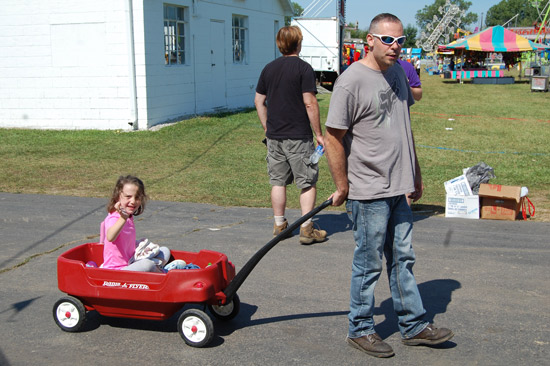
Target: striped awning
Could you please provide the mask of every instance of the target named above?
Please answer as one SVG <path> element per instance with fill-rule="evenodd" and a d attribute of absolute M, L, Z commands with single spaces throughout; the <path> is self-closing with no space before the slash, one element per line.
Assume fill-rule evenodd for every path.
<path fill-rule="evenodd" d="M 531 51 L 539 49 L 546 49 L 550 48 L 549 46 L 535 43 L 501 26 L 494 26 L 477 33 L 451 43 L 444 47 L 448 49 L 463 49 L 473 51 L 498 52 L 514 52 Z"/>

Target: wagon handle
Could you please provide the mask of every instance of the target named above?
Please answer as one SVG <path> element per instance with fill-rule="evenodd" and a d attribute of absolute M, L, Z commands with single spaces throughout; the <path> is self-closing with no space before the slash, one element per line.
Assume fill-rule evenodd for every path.
<path fill-rule="evenodd" d="M 236 275 L 223 292 L 226 297 L 226 303 L 230 302 L 242 284 L 261 259 L 277 244 L 293 231 L 306 221 L 318 213 L 325 208 L 332 204 L 332 198 L 330 198 L 300 218 L 289 226 L 266 244 L 251 257 L 248 261 Z"/>

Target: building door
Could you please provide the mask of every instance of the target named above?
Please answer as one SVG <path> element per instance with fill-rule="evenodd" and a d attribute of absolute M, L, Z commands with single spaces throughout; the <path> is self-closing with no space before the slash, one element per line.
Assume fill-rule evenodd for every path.
<path fill-rule="evenodd" d="M 224 21 L 212 20 L 210 22 L 210 44 L 211 48 L 210 52 L 211 64 L 211 96 L 212 108 L 224 108 L 227 106 L 226 95 L 226 78 L 225 55 L 225 25 Z"/>

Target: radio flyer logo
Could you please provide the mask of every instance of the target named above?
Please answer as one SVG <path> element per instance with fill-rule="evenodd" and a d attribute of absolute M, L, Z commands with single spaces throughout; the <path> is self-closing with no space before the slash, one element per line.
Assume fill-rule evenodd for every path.
<path fill-rule="evenodd" d="M 133 284 L 108 281 L 104 281 L 102 286 L 105 287 L 113 287 L 122 288 L 133 289 L 148 290 L 150 289 L 148 285 L 144 284 Z"/>

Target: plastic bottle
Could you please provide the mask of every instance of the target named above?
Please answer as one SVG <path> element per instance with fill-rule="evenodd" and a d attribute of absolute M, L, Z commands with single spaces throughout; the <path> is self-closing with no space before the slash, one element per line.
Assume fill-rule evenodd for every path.
<path fill-rule="evenodd" d="M 317 164 L 320 158 L 323 154 L 324 153 L 324 149 L 322 145 L 318 145 L 314 152 L 310 157 L 310 162 L 313 164 Z"/>

